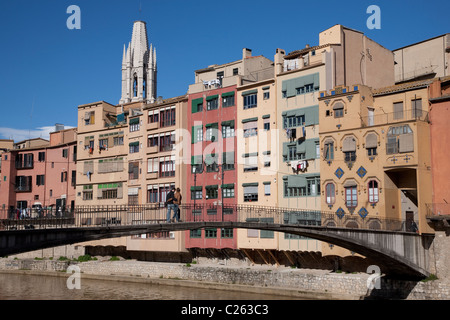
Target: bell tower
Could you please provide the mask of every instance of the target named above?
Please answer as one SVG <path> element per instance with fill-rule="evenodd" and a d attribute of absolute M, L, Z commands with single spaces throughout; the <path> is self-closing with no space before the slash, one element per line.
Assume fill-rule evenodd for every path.
<path fill-rule="evenodd" d="M 142 21 L 135 21 L 133 26 L 132 37 L 131 41 L 128 46 L 124 45 L 123 51 L 122 68 L 122 94 L 119 104 L 131 102 L 144 101 L 148 103 L 153 103 L 156 99 L 156 81 L 157 77 L 156 50 L 152 45 L 148 46 L 148 40 L 147 36 L 146 23 Z"/>

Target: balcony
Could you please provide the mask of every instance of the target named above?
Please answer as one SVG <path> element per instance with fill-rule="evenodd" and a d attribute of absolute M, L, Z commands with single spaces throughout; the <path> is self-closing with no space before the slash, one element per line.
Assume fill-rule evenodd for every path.
<path fill-rule="evenodd" d="M 148 130 L 154 130 L 159 128 L 159 122 L 150 122 L 149 124 L 148 122 L 147 129 Z"/>
<path fill-rule="evenodd" d="M 156 153 L 159 151 L 159 146 L 157 145 L 153 146 L 148 146 L 147 149 L 147 154 L 151 154 Z"/>
<path fill-rule="evenodd" d="M 405 121 L 420 121 L 427 122 L 429 121 L 428 112 L 420 109 L 411 109 L 409 110 L 405 110 L 398 112 L 387 113 L 374 115 L 373 116 L 361 117 L 361 127 L 367 127 L 379 125 L 383 125 L 397 123 Z M 342 120 L 346 119 L 344 117 Z"/>

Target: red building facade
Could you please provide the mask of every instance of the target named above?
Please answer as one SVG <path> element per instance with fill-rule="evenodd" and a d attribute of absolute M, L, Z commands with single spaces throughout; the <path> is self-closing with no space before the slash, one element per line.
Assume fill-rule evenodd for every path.
<path fill-rule="evenodd" d="M 187 184 L 188 198 L 186 202 L 193 206 L 189 219 L 195 220 L 218 221 L 232 221 L 236 219 L 236 210 L 232 209 L 237 202 L 236 185 L 237 180 L 235 147 L 236 143 L 235 127 L 236 123 L 236 85 L 216 88 L 188 95 L 188 129 L 191 135 L 191 164 L 187 174 Z M 186 248 L 237 248 L 237 232 L 232 229 L 205 229 L 186 232 Z"/>

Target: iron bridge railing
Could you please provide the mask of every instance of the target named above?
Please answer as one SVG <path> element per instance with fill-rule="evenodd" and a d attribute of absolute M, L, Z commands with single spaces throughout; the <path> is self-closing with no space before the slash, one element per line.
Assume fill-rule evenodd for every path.
<path fill-rule="evenodd" d="M 28 209 L 29 214 L 22 214 L 0 211 L 0 217 L 7 217 L 0 220 L 0 230 L 38 229 L 53 228 L 84 227 L 121 226 L 185 222 L 219 222 L 223 221 L 280 224 L 311 226 L 319 226 L 362 229 L 396 231 L 416 232 L 417 228 L 406 221 L 368 216 L 362 218 L 360 215 L 347 213 L 338 215 L 333 212 L 251 205 L 232 205 L 186 204 L 180 205 L 179 218 L 172 221 L 175 212 L 170 212 L 171 221 L 167 223 L 167 208 L 160 204 L 149 204 L 145 205 L 114 205 L 92 206 L 75 206 L 74 208 L 55 211 L 42 210 L 38 213 Z"/>

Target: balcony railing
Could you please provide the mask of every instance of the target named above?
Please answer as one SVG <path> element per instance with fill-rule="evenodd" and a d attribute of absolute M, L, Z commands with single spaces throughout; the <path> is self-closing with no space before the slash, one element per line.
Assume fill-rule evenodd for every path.
<path fill-rule="evenodd" d="M 404 110 L 399 112 L 395 112 L 382 114 L 372 115 L 374 116 L 361 117 L 361 126 L 364 127 L 379 125 L 383 125 L 387 124 L 396 123 L 404 121 L 422 121 L 427 122 L 429 121 L 428 112 L 420 109 L 412 109 L 408 110 Z"/>

